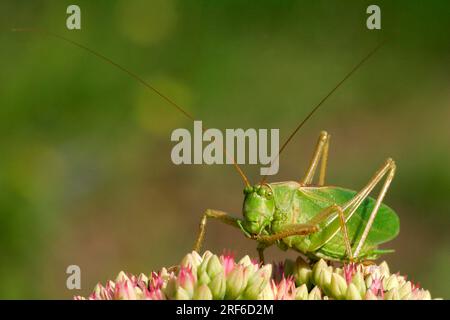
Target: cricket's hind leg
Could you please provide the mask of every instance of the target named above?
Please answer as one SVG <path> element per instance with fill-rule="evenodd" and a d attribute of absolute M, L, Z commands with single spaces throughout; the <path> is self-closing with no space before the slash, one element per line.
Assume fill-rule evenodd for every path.
<path fill-rule="evenodd" d="M 392 159 L 388 159 L 386 162 L 376 173 L 370 180 L 368 184 L 350 200 L 341 206 L 333 205 L 325 209 L 310 220 L 308 223 L 318 226 L 324 221 L 334 216 L 339 216 L 340 230 L 342 232 L 346 249 L 346 256 L 350 262 L 357 260 L 362 247 L 369 233 L 376 215 L 395 173 L 395 164 Z M 349 219 L 369 195 L 370 193 L 376 186 L 387 174 L 385 182 L 380 192 L 375 205 L 369 217 L 366 225 L 354 253 L 352 253 L 352 245 L 350 242 L 346 224 Z M 316 250 L 323 245 L 323 241 L 316 242 L 312 241 L 310 249 L 312 251 Z"/>
<path fill-rule="evenodd" d="M 353 255 L 353 259 L 357 259 L 360 252 L 365 242 L 380 207 L 390 185 L 395 175 L 396 167 L 395 163 L 390 157 L 385 163 L 375 174 L 371 179 L 367 185 L 359 192 L 355 196 L 352 200 L 350 200 L 345 209 L 350 209 L 349 215 L 354 212 L 369 195 L 370 193 L 381 180 L 386 176 L 384 183 L 379 193 L 374 207 L 371 212 L 364 230 Z"/>
<path fill-rule="evenodd" d="M 206 230 L 206 225 L 208 218 L 213 218 L 218 220 L 226 224 L 230 225 L 234 227 L 239 228 L 239 224 L 238 223 L 239 219 L 231 216 L 225 212 L 217 210 L 207 209 L 203 215 L 200 222 L 199 227 L 197 238 L 193 249 L 198 252 L 200 251 L 205 236 Z"/>
<path fill-rule="evenodd" d="M 329 145 L 331 136 L 325 131 L 321 131 L 314 153 L 309 166 L 304 177 L 300 182 L 303 185 L 308 185 L 312 184 L 315 173 L 320 161 L 321 165 L 319 175 L 318 185 L 321 186 L 325 184 L 325 179 L 327 166 Z"/>

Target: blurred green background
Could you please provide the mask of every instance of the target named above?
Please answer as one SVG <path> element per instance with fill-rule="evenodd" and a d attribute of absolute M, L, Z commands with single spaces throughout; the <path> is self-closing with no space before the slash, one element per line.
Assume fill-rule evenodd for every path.
<path fill-rule="evenodd" d="M 121 269 L 137 273 L 175 264 L 191 249 L 201 214 L 207 208 L 217 208 L 240 215 L 242 202 L 242 182 L 231 166 L 175 166 L 170 159 L 170 133 L 176 128 L 193 126 L 190 122 L 159 97 L 111 66 L 83 51 L 54 38 L 32 33 L 11 33 L 11 27 L 38 27 L 64 35 L 102 53 L 137 73 L 203 121 L 205 126 L 220 128 L 280 128 L 281 141 L 285 139 L 312 107 L 366 54 L 383 39 L 388 38 L 386 45 L 344 85 L 304 127 L 282 155 L 280 173 L 270 181 L 298 180 L 304 172 L 320 130 L 325 129 L 332 134 L 328 183 L 360 189 L 387 157 L 394 157 L 398 166 L 397 174 L 385 201 L 398 212 L 401 220 L 400 237 L 383 247 L 396 249 L 397 253 L 385 256 L 393 271 L 400 271 L 421 284 L 437 297 L 450 298 L 450 207 L 449 203 L 450 181 L 450 1 L 375 1 L 382 9 L 382 30 L 372 32 L 366 28 L 366 9 L 373 1 L 182 1 L 169 0 L 76 1 L 82 11 L 82 31 L 68 31 L 65 26 L 67 6 L 74 1 L 0 1 L 0 298 L 70 298 L 74 295 L 87 295 L 97 282 L 113 278 Z M 227 226 L 210 222 L 205 247 L 219 253 L 226 247 L 240 256 L 249 253 L 256 256 L 255 244 Z M 69 291 L 66 287 L 66 267 L 72 264 L 80 265 L 82 273 L 82 290 Z M 272 248 L 267 252 L 269 261 L 296 256 Z M 258 181 L 259 166 L 243 166 L 253 183 Z"/>

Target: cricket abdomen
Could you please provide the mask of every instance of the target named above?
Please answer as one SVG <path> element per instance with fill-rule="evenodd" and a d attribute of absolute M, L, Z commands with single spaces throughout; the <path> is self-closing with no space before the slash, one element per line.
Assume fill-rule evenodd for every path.
<path fill-rule="evenodd" d="M 329 206 L 338 205 L 342 207 L 356 195 L 356 191 L 333 186 L 315 187 L 305 187 L 295 182 L 273 183 L 276 196 L 280 195 L 279 202 L 277 196 L 277 210 L 282 212 L 281 217 L 273 221 L 273 232 L 280 230 L 285 224 L 296 223 L 306 223 Z M 314 258 L 323 258 L 329 260 L 337 260 L 341 261 L 346 259 L 346 254 L 343 235 L 340 229 L 339 218 L 335 215 L 319 224 L 319 232 L 305 236 L 292 236 L 281 240 L 280 247 L 288 247 Z M 383 251 L 376 249 L 379 245 L 395 238 L 399 231 L 399 218 L 393 210 L 382 203 L 363 247 L 359 254 L 359 259 L 373 259 Z M 367 197 L 350 217 L 346 211 L 346 224 L 352 249 L 355 250 L 361 237 L 369 217 L 376 202 L 375 198 Z"/>

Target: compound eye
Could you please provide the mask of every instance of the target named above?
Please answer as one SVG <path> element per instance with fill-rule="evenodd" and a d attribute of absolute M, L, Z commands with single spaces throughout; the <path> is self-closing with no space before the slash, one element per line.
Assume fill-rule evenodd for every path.
<path fill-rule="evenodd" d="M 265 188 L 261 187 L 260 187 L 257 192 L 259 194 L 257 195 L 264 196 L 265 196 L 266 192 Z"/>
<path fill-rule="evenodd" d="M 270 190 L 266 192 L 266 195 L 267 199 L 271 199 L 273 196 L 273 192 Z"/>
<path fill-rule="evenodd" d="M 244 189 L 244 194 L 248 194 L 252 192 L 253 191 L 253 187 L 251 186 L 246 186 Z"/>

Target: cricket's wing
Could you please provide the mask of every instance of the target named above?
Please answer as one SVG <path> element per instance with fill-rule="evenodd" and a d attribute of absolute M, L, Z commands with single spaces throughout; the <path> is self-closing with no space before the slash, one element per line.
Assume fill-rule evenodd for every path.
<path fill-rule="evenodd" d="M 378 245 L 390 241 L 398 235 L 399 231 L 399 219 L 397 215 L 391 208 L 384 204 L 381 204 L 371 229 L 359 256 L 370 258 L 381 253 L 381 251 L 376 249 Z M 311 243 L 310 248 L 311 251 L 321 251 L 328 256 L 333 257 L 340 258 L 345 256 L 345 248 L 343 236 L 340 230 L 339 218 L 335 215 L 322 224 L 321 223 L 322 231 L 310 236 Z M 327 186 L 325 187 L 306 187 L 300 188 L 305 200 L 315 203 L 322 208 L 325 203 L 343 206 L 355 196 L 357 192 L 344 188 Z M 375 198 L 367 197 L 352 215 L 348 218 L 348 209 L 346 213 L 345 211 L 347 228 L 353 251 L 358 244 L 373 208 L 376 202 Z"/>

